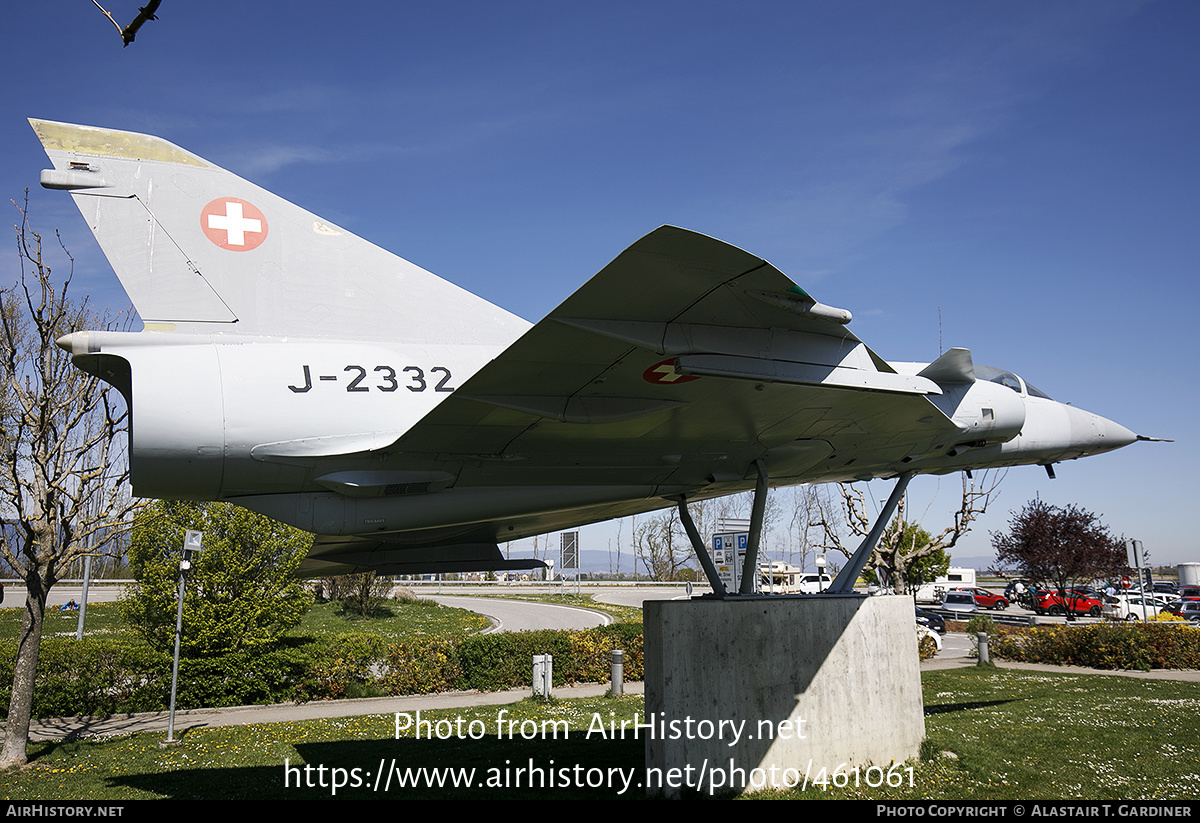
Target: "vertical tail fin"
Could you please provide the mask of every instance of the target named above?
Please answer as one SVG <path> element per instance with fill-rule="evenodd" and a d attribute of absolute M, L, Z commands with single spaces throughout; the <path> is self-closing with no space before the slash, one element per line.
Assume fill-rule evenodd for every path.
<path fill-rule="evenodd" d="M 187 331 L 426 341 L 433 339 L 465 343 L 508 343 L 528 325 L 523 320 L 209 162 L 156 136 L 30 119 L 31 124 L 55 167 L 42 173 L 42 186 L 69 191 L 148 328 Z"/>

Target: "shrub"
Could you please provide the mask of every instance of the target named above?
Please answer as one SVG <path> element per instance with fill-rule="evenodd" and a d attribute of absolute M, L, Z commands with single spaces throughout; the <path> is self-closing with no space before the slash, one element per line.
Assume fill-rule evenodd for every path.
<path fill-rule="evenodd" d="M 533 654 L 553 654 L 555 685 L 609 680 L 612 649 L 624 649 L 624 677 L 632 682 L 643 678 L 642 625 L 625 623 L 578 631 L 539 631 L 471 636 L 461 640 L 417 635 L 392 644 L 375 635 L 349 633 L 318 640 L 307 637 L 284 638 L 271 646 L 182 659 L 177 699 L 180 709 L 339 698 L 376 685 L 390 694 L 419 694 L 472 689 L 490 691 L 529 686 Z M 94 715 L 163 710 L 168 706 L 172 657 L 143 645 L 104 638 L 55 638 L 44 639 L 34 700 L 34 717 Z M 0 683 L 10 683 L 16 648 L 14 641 L 0 642 Z M 0 690 L 0 714 L 8 706 L 7 690 Z"/>
<path fill-rule="evenodd" d="M 1060 626 L 1036 627 L 1019 631 L 1003 633 L 991 638 L 992 655 L 1014 661 L 1069 665 L 1102 669 L 1200 668 L 1200 628 L 1166 622 L 1147 622 L 1132 624 L 1099 624 L 1082 627 Z"/>
<path fill-rule="evenodd" d="M 57 716 L 84 716 L 158 710 L 165 707 L 169 693 L 170 659 L 139 645 L 117 642 L 111 639 L 50 637 L 43 639 L 40 652 L 38 677 L 34 689 L 33 716 L 39 718 Z M 7 713 L 16 651 L 16 642 L 5 641 L 0 647 L 0 712 Z"/>
<path fill-rule="evenodd" d="M 323 578 L 319 582 L 318 588 L 324 599 L 341 602 L 343 611 L 356 613 L 362 616 L 389 616 L 383 606 L 388 597 L 393 585 L 390 578 L 378 576 L 374 571 Z"/>
<path fill-rule="evenodd" d="M 610 679 L 612 650 L 623 649 L 623 676 L 628 680 L 642 680 L 642 633 L 640 624 L 621 623 L 584 631 L 570 632 L 572 657 L 569 668 L 563 673 L 564 682 L 570 683 L 591 682 L 606 682 Z"/>
<path fill-rule="evenodd" d="M 275 648 L 255 651 L 240 650 L 219 656 L 181 659 L 177 697 L 177 708 L 188 708 L 265 704 L 292 700 L 301 689 L 310 667 L 309 650 L 299 643 L 295 645 L 281 644 Z"/>
<path fill-rule="evenodd" d="M 936 644 L 932 637 L 924 634 L 918 635 L 918 646 L 919 660 L 926 660 L 931 659 L 936 655 L 937 651 Z"/>
<path fill-rule="evenodd" d="M 638 624 L 617 624 L 581 631 L 545 630 L 470 636 L 459 641 L 415 638 L 391 645 L 387 651 L 388 671 L 381 682 L 389 694 L 415 694 L 451 690 L 493 691 L 528 686 L 531 680 L 532 659 L 535 654 L 550 654 L 553 658 L 554 685 L 584 682 L 606 682 L 611 674 L 611 651 L 620 647 L 624 652 L 624 676 L 631 681 L 643 678 L 642 627 Z"/>
<path fill-rule="evenodd" d="M 424 694 L 456 689 L 459 668 L 454 641 L 448 638 L 417 636 L 392 644 L 388 649 L 387 656 L 388 671 L 382 679 L 382 684 L 389 694 Z"/>
<path fill-rule="evenodd" d="M 231 504 L 157 500 L 141 511 L 133 528 L 129 550 L 130 569 L 139 582 L 122 597 L 119 608 L 133 630 L 152 647 L 171 655 L 176 629 L 179 563 L 185 530 L 196 529 L 204 531 L 204 549 L 194 557 L 185 592 L 181 656 L 198 660 L 243 651 L 249 654 L 268 652 L 287 630 L 297 624 L 310 604 L 310 596 L 294 574 L 312 543 L 313 536 Z"/>
<path fill-rule="evenodd" d="M 967 621 L 966 628 L 966 633 L 974 639 L 978 633 L 983 632 L 992 635 L 995 631 L 995 622 L 991 616 L 983 614 L 976 614 Z"/>
<path fill-rule="evenodd" d="M 190 708 L 269 703 L 340 695 L 347 685 L 363 678 L 364 661 L 372 654 L 358 652 L 355 642 L 336 639 L 324 644 L 305 638 L 290 638 L 264 649 L 235 651 L 228 654 L 181 659 L 177 696 L 178 708 Z M 43 640 L 34 695 L 33 717 L 93 716 L 165 710 L 169 704 L 172 656 L 140 644 L 111 639 L 54 637 Z M 16 651 L 14 642 L 0 643 L 0 682 L 9 684 Z M 0 714 L 8 708 L 7 687 L 0 690 Z"/>
<path fill-rule="evenodd" d="M 386 652 L 386 642 L 377 635 L 353 633 L 332 636 L 314 644 L 310 652 L 306 679 L 296 695 L 298 699 L 338 699 L 359 691 L 376 679 L 374 669 L 382 665 Z"/>
<path fill-rule="evenodd" d="M 457 649 L 460 664 L 459 688 L 486 691 L 520 687 L 530 683 L 533 654 L 550 654 L 553 658 L 554 686 L 567 682 L 567 674 L 572 666 L 570 632 L 557 630 L 537 630 L 520 632 L 477 635 L 463 639 Z"/>

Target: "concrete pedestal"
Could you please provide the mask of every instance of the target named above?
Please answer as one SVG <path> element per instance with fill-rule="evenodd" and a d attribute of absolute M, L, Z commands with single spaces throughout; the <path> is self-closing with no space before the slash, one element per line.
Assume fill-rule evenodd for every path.
<path fill-rule="evenodd" d="M 848 596 L 645 602 L 644 608 L 645 696 L 648 727 L 641 731 L 647 742 L 648 794 L 672 796 L 697 792 L 722 794 L 801 784 L 858 766 L 861 780 L 870 764 L 886 770 L 918 754 L 925 730 L 912 602 L 909 598 Z M 878 768 L 869 775 L 873 784 L 879 785 Z"/>

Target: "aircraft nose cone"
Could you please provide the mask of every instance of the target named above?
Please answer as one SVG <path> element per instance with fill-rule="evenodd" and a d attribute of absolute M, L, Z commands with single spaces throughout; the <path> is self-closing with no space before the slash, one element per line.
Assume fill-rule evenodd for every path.
<path fill-rule="evenodd" d="M 1114 450 L 1135 443 L 1138 438 L 1136 434 L 1122 425 L 1095 414 L 1091 414 L 1093 431 L 1095 432 L 1101 446 L 1101 450 L 1106 451 Z"/>

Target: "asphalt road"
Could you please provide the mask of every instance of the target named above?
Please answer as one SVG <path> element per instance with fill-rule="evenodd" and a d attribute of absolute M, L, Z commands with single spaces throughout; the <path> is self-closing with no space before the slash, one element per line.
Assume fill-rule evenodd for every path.
<path fill-rule="evenodd" d="M 484 632 L 519 631 L 541 629 L 586 629 L 612 623 L 611 616 L 598 611 L 572 606 L 525 601 L 463 596 L 434 595 L 421 593 L 420 596 L 443 605 L 470 610 L 488 617 L 492 622 L 492 626 Z"/>
<path fill-rule="evenodd" d="M 660 600 L 687 599 L 685 591 L 677 587 L 670 588 L 639 588 L 603 589 L 594 594 L 594 598 L 597 602 L 641 608 L 646 600 Z M 696 594 L 711 592 L 708 586 L 694 589 Z"/>
<path fill-rule="evenodd" d="M 76 585 L 58 584 L 51 589 L 47 602 L 48 607 L 61 606 L 72 600 L 78 603 L 82 598 L 82 586 Z M 125 587 L 121 585 L 104 585 L 94 584 L 89 587 L 88 603 L 111 602 L 119 599 Z M 26 587 L 5 583 L 3 601 L 0 608 L 21 608 L 26 597 Z"/>

